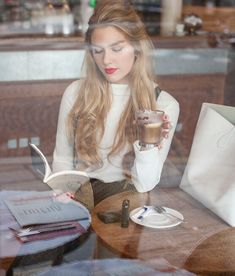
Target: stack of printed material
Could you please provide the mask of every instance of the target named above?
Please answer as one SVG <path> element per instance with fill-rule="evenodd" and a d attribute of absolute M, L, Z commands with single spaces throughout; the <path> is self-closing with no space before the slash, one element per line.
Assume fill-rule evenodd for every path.
<path fill-rule="evenodd" d="M 18 223 L 17 227 L 12 227 L 11 229 L 17 238 L 23 242 L 48 239 L 60 236 L 75 234 L 81 234 L 87 232 L 79 222 L 86 220 L 90 221 L 90 215 L 88 210 L 82 205 L 80 203 L 70 199 L 65 193 L 57 194 L 52 191 L 47 192 L 36 192 L 29 195 L 15 196 L 4 201 Z"/>

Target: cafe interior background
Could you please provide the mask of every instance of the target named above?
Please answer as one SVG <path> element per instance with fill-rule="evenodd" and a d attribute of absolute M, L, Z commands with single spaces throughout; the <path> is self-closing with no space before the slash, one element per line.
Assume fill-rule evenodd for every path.
<path fill-rule="evenodd" d="M 83 41 L 87 20 L 93 9 L 92 5 L 93 1 L 83 0 L 53 0 L 49 1 L 17 0 L 0 0 L 0 127 L 1 131 L 0 140 L 0 189 L 16 189 L 27 190 L 35 188 L 44 190 L 43 184 L 39 188 L 37 175 L 32 171 L 28 142 L 38 145 L 50 162 L 54 146 L 59 106 L 62 94 L 69 83 L 81 76 L 81 66 L 84 55 L 84 46 Z M 235 0 L 186 1 L 178 0 L 133 0 L 134 5 L 146 24 L 147 31 L 151 36 L 156 49 L 152 54 L 155 64 L 156 79 L 160 87 L 173 95 L 179 101 L 181 111 L 175 134 L 167 161 L 164 167 L 160 185 L 167 186 L 175 186 L 179 185 L 189 154 L 199 113 L 203 102 L 207 102 L 235 106 L 235 100 Z M 190 24 L 195 16 L 199 19 L 196 25 Z"/>
<path fill-rule="evenodd" d="M 87 0 L 82 1 L 76 0 L 68 1 L 64 0 L 38 1 L 0 0 L 0 127 L 1 131 L 0 142 L 0 181 L 2 189 L 11 185 L 20 186 L 27 189 L 28 183 L 33 183 L 35 177 L 30 166 L 28 142 L 32 142 L 39 146 L 43 153 L 51 160 L 54 146 L 59 105 L 63 91 L 71 81 L 80 77 L 82 60 L 84 55 L 83 34 L 86 28 L 86 22 L 93 9 Z M 142 17 L 151 36 L 156 49 L 153 54 L 155 65 L 156 79 L 161 88 L 170 93 L 179 101 L 181 110 L 176 132 L 162 178 L 163 184 L 178 184 L 188 157 L 197 120 L 203 102 L 209 102 L 234 106 L 235 102 L 234 85 L 235 1 L 198 1 L 166 0 L 162 1 L 154 0 L 133 0 L 137 10 Z M 190 31 L 185 21 L 192 13 L 197 15 L 202 23 L 195 27 L 195 33 Z"/>

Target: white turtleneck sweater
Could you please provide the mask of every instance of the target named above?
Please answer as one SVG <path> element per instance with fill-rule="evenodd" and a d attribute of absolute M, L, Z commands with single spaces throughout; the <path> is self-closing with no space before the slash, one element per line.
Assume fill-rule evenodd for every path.
<path fill-rule="evenodd" d="M 162 149 L 154 148 L 143 151 L 141 151 L 137 141 L 134 143 L 135 159 L 133 166 L 131 169 L 132 181 L 138 192 L 147 192 L 154 188 L 159 183 L 163 165 L 167 157 L 179 114 L 179 104 L 173 97 L 166 92 L 162 91 L 157 100 L 157 108 L 164 111 L 169 115 L 172 126 L 168 139 L 164 139 Z M 110 182 L 122 180 L 124 179 L 122 164 L 123 156 L 129 151 L 127 146 L 116 155 L 108 159 L 107 158 L 108 153 L 110 152 L 121 115 L 125 108 L 130 95 L 130 92 L 127 85 L 123 84 L 112 84 L 112 105 L 107 117 L 104 134 L 99 147 L 98 152 L 103 162 L 102 168 L 87 168 L 86 171 L 91 178 L 96 178 L 106 182 Z M 73 169 L 73 144 L 69 143 L 67 133 L 66 122 L 68 114 L 73 106 L 79 92 L 79 81 L 75 81 L 68 86 L 62 98 L 59 115 L 56 139 L 56 144 L 53 157 L 53 172 Z"/>

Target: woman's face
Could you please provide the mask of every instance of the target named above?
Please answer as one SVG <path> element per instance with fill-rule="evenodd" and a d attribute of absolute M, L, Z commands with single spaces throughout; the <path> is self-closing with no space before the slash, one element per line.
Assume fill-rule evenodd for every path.
<path fill-rule="evenodd" d="M 116 28 L 111 26 L 109 27 L 99 27 L 93 30 L 91 37 L 91 44 L 93 57 L 95 62 L 99 69 L 105 77 L 109 82 L 114 83 L 123 84 L 128 82 L 128 76 L 131 70 L 135 60 L 134 48 L 126 38 L 123 33 Z"/>

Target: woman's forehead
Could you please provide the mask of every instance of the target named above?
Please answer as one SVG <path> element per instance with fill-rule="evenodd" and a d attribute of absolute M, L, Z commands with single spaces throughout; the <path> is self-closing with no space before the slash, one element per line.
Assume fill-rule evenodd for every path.
<path fill-rule="evenodd" d="M 91 44 L 102 46 L 112 46 L 112 44 L 115 44 L 128 41 L 125 35 L 117 28 L 113 26 L 107 26 L 105 27 L 97 27 L 92 31 L 91 38 Z"/>

